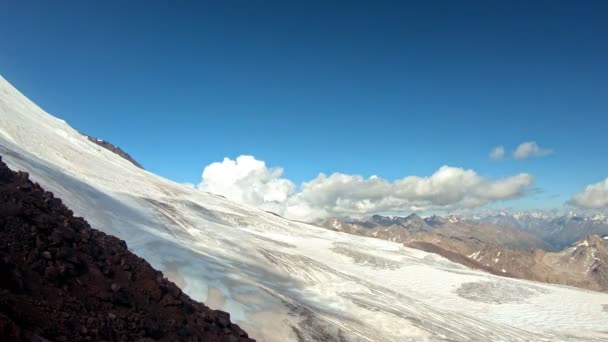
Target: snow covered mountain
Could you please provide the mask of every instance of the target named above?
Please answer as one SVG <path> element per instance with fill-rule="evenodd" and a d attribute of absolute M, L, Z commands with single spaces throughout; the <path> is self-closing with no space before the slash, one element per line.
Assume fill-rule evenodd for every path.
<path fill-rule="evenodd" d="M 460 239 L 438 234 L 416 235 L 404 244 L 407 246 L 438 254 L 469 267 L 484 270 L 494 274 L 518 278 L 579 287 L 604 292 L 608 292 L 608 241 L 596 235 L 592 235 L 559 252 L 550 252 L 540 249 L 518 249 L 501 246 L 494 243 L 486 243 L 472 239 Z"/>
<path fill-rule="evenodd" d="M 64 122 L 44 112 L 0 77 L 0 154 L 11 168 L 29 172 L 32 179 L 57 195 L 78 215 L 85 217 L 92 226 L 125 240 L 133 251 L 161 270 L 190 296 L 212 307 L 230 312 L 232 319 L 259 341 L 606 341 L 608 336 L 605 326 L 608 319 L 608 294 L 500 277 L 467 268 L 436 255 L 405 247 L 393 242 L 345 234 L 289 220 L 169 181 L 137 167 L 116 154 L 91 142 Z"/>
<path fill-rule="evenodd" d="M 332 218 L 323 221 L 318 225 L 334 230 L 364 236 L 369 236 L 402 243 L 408 242 L 425 236 L 432 239 L 442 236 L 461 241 L 470 240 L 472 244 L 482 243 L 521 249 L 543 248 L 550 247 L 530 232 L 507 226 L 501 226 L 488 223 L 479 223 L 475 221 L 467 220 L 454 216 L 443 217 L 437 216 L 422 218 L 414 213 L 406 217 L 395 216 L 391 217 L 375 215 L 366 220 L 348 221 Z"/>
<path fill-rule="evenodd" d="M 441 255 L 450 260 L 471 268 L 483 270 L 498 275 L 545 282 L 575 286 L 604 292 L 608 291 L 608 255 L 604 244 L 606 240 L 596 235 L 591 235 L 580 241 L 556 253 L 552 253 L 553 246 L 545 242 L 529 230 L 451 216 L 445 218 L 436 215 L 422 219 L 416 213 L 405 217 L 375 215 L 366 220 L 346 221 L 335 218 L 330 218 L 320 223 L 320 226 L 333 230 L 361 236 L 367 236 L 402 243 L 406 246 Z"/>

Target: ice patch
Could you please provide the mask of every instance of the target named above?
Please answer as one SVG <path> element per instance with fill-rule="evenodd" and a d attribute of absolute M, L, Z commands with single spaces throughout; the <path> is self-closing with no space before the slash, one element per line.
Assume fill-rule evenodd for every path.
<path fill-rule="evenodd" d="M 469 300 L 479 302 L 496 304 L 517 303 L 525 302 L 527 300 L 535 296 L 548 293 L 548 290 L 538 287 L 529 286 L 513 283 L 507 283 L 485 281 L 481 282 L 468 282 L 461 285 L 456 291 L 458 295 Z"/>

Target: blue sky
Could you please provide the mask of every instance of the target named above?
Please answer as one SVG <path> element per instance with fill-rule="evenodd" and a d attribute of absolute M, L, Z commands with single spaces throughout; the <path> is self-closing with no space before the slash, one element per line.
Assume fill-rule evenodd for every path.
<path fill-rule="evenodd" d="M 523 172 L 534 175 L 535 185 L 544 192 L 509 204 L 518 207 L 549 207 L 561 204 L 577 191 L 608 176 L 608 18 L 608 2 L 516 1 L 434 1 L 417 3 L 402 1 L 303 2 L 237 1 L 203 2 L 135 1 L 7 1 L 0 12 L 0 73 L 41 107 L 85 133 L 106 139 L 124 148 L 151 171 L 180 182 L 198 183 L 204 165 L 245 154 L 284 168 L 284 176 L 298 184 L 316 177 L 319 172 L 376 175 L 392 180 L 409 175 L 429 176 L 443 164 L 470 169 L 486 177 L 499 178 Z M 487 155 L 494 146 L 504 145 L 508 154 L 524 141 L 534 141 L 556 153 L 540 158 L 492 161 Z"/>

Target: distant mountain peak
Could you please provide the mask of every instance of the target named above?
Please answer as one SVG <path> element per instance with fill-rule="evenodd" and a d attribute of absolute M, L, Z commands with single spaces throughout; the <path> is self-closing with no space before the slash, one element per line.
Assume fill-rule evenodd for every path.
<path fill-rule="evenodd" d="M 437 215 L 433 215 L 424 219 L 427 224 L 431 226 L 437 226 L 445 224 L 449 222 L 449 220 L 443 217 Z"/>
<path fill-rule="evenodd" d="M 421 218 L 417 213 L 413 213 L 405 217 L 407 219 L 421 219 Z"/>

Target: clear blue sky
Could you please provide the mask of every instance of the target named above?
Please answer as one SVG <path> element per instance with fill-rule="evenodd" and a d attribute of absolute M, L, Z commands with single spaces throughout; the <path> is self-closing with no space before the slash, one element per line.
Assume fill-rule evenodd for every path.
<path fill-rule="evenodd" d="M 39 105 L 83 132 L 109 140 L 125 149 L 151 171 L 177 181 L 198 183 L 203 166 L 220 159 L 249 153 L 271 165 L 284 167 L 286 176 L 298 183 L 322 173 L 340 172 L 398 178 L 408 175 L 429 175 L 443 164 L 474 169 L 485 176 L 499 177 L 527 171 L 545 192 L 521 203 L 562 202 L 585 185 L 608 177 L 608 1 L 405 1 L 287 1 L 240 1 L 197 1 L 4 1 L 0 10 L 0 73 Z M 488 151 L 496 145 L 504 145 L 509 152 L 522 142 L 531 140 L 556 151 L 552 156 L 521 161 L 490 161 Z"/>

